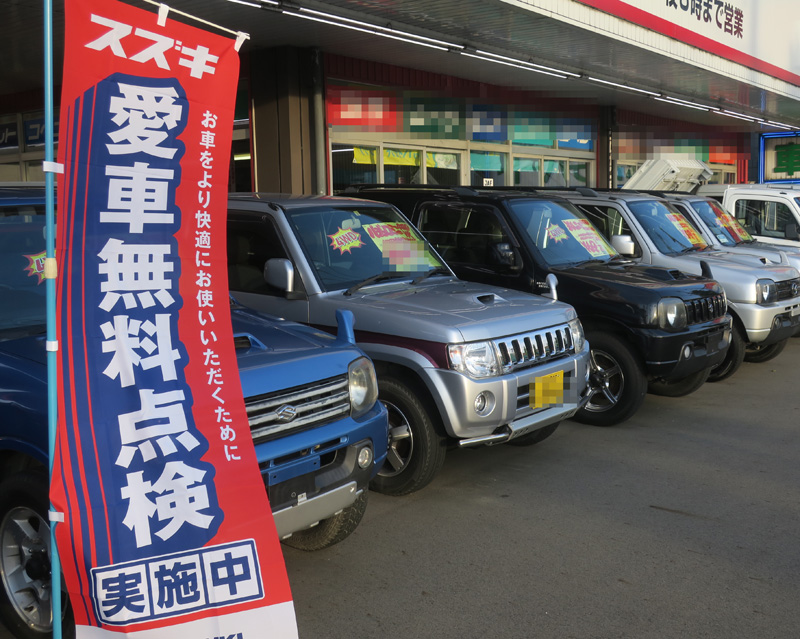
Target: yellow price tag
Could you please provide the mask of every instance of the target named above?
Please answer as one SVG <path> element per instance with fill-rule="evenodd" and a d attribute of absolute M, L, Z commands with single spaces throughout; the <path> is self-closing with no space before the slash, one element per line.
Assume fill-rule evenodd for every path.
<path fill-rule="evenodd" d="M 535 378 L 529 385 L 529 406 L 535 410 L 546 406 L 562 404 L 564 396 L 564 371 L 558 371 L 545 376 Z"/>

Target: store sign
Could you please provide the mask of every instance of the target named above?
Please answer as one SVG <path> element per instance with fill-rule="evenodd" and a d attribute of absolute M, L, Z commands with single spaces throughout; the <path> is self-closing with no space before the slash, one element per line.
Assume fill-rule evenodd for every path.
<path fill-rule="evenodd" d="M 800 86 L 800 42 L 797 36 L 798 0 L 574 0 L 581 3 L 737 63 Z"/>
<path fill-rule="evenodd" d="M 65 166 L 58 187 L 58 273 L 59 417 L 51 500 L 64 519 L 55 531 L 79 639 L 128 636 L 138 639 L 233 636 L 244 639 L 297 637 L 291 593 L 265 488 L 258 468 L 241 391 L 231 329 L 225 253 L 226 201 L 238 59 L 233 41 L 113 0 L 67 0 L 59 162 Z"/>
<path fill-rule="evenodd" d="M 792 180 L 800 180 L 800 134 L 775 134 L 775 135 L 762 135 L 761 156 L 761 163 L 764 173 L 763 181 Z"/>
<path fill-rule="evenodd" d="M 0 123 L 0 149 L 11 149 L 18 148 L 19 142 L 18 130 L 16 121 L 12 122 Z"/>

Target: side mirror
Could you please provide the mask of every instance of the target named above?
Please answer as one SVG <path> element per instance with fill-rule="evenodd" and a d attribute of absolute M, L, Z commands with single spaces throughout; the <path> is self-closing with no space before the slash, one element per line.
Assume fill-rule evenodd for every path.
<path fill-rule="evenodd" d="M 611 244 L 621 255 L 628 256 L 633 256 L 635 253 L 635 243 L 630 235 L 613 235 L 611 238 Z"/>
<path fill-rule="evenodd" d="M 796 223 L 788 223 L 785 227 L 785 236 L 787 240 L 796 241 L 800 241 L 800 234 L 798 234 L 798 228 Z"/>
<path fill-rule="evenodd" d="M 294 269 L 290 260 L 283 258 L 271 258 L 266 263 L 264 269 L 264 280 L 271 286 L 287 293 L 293 292 L 294 276 Z"/>
<path fill-rule="evenodd" d="M 555 275 L 551 273 L 547 275 L 545 279 L 547 286 L 548 284 L 549 291 L 543 294 L 544 297 L 548 297 L 554 300 L 558 300 L 557 289 L 558 281 Z"/>
<path fill-rule="evenodd" d="M 491 249 L 493 260 L 498 266 L 507 268 L 509 270 L 515 270 L 519 268 L 517 257 L 516 253 L 510 243 L 506 242 L 497 242 L 492 245 Z"/>

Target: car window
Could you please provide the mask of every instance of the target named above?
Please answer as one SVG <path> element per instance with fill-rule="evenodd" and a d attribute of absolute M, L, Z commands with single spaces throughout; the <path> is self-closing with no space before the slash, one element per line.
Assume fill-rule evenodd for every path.
<path fill-rule="evenodd" d="M 543 200 L 529 200 L 522 199 L 509 201 L 509 206 L 519 228 L 523 229 L 528 243 L 532 245 L 550 267 L 562 266 L 596 260 L 607 261 L 618 254 L 586 217 L 577 209 L 569 204 Z"/>
<path fill-rule="evenodd" d="M 415 228 L 393 208 L 369 206 L 366 202 L 364 206 L 342 207 L 324 206 L 285 211 L 297 240 L 316 275 L 323 290 L 330 291 L 350 287 L 372 277 L 387 273 L 415 277 L 434 268 L 443 267 L 443 263 Z"/>
<path fill-rule="evenodd" d="M 270 258 L 287 258 L 288 256 L 272 220 L 267 219 L 259 222 L 244 222 L 230 221 L 228 225 L 227 238 L 228 277 L 230 290 L 262 294 L 282 295 L 283 291 L 278 290 L 268 285 L 264 277 L 264 266 Z"/>
<path fill-rule="evenodd" d="M 736 201 L 734 214 L 739 223 L 751 234 L 777 238 L 786 238 L 786 225 L 795 223 L 792 213 L 786 203 L 742 198 Z"/>
<path fill-rule="evenodd" d="M 44 280 L 45 240 L 45 212 L 43 204 L 0 205 L 0 338 L 18 336 L 21 332 L 41 332 L 46 324 L 46 286 Z"/>
<path fill-rule="evenodd" d="M 420 214 L 419 228 L 446 262 L 488 268 L 495 268 L 505 264 L 499 252 L 504 248 L 497 245 L 509 245 L 510 241 L 496 213 L 491 208 L 462 204 L 427 205 Z"/>
<path fill-rule="evenodd" d="M 578 207 L 586 216 L 595 228 L 597 228 L 603 237 L 610 241 L 614 236 L 621 235 L 629 236 L 636 244 L 634 257 L 642 256 L 641 250 L 627 222 L 619 210 L 613 207 L 599 205 L 579 204 Z"/>
<path fill-rule="evenodd" d="M 717 202 L 713 200 L 692 201 L 691 206 L 694 211 L 707 226 L 718 242 L 724 246 L 731 246 L 754 239 L 736 219 Z"/>
<path fill-rule="evenodd" d="M 648 236 L 662 254 L 677 254 L 694 250 L 701 250 L 708 247 L 699 233 L 684 215 L 675 208 L 661 200 L 642 200 L 628 202 L 628 206 Z"/>

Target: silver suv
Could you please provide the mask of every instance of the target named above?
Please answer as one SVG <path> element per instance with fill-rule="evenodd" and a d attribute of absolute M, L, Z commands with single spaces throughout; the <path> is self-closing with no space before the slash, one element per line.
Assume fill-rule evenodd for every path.
<path fill-rule="evenodd" d="M 228 245 L 230 289 L 241 303 L 330 331 L 335 329 L 335 309 L 349 309 L 355 314 L 357 344 L 374 360 L 379 380 L 379 396 L 389 410 L 390 436 L 388 459 L 371 486 L 387 494 L 408 494 L 429 483 L 443 463 L 448 440 L 463 446 L 500 443 L 535 444 L 553 433 L 561 421 L 574 415 L 586 399 L 589 350 L 573 307 L 545 297 L 458 280 L 407 219 L 391 205 L 347 198 L 235 195 L 229 200 Z"/>
<path fill-rule="evenodd" d="M 621 191 L 599 192 L 587 189 L 561 193 L 578 206 L 620 253 L 633 257 L 644 263 L 673 268 L 691 274 L 703 274 L 718 281 L 722 285 L 728 299 L 728 309 L 734 320 L 731 343 L 725 360 L 712 371 L 709 381 L 718 381 L 732 375 L 742 362 L 747 349 L 754 357 L 754 361 L 765 361 L 779 354 L 800 323 L 800 272 L 788 264 L 772 264 L 757 255 L 712 249 L 686 217 L 664 198 L 649 194 Z"/>

